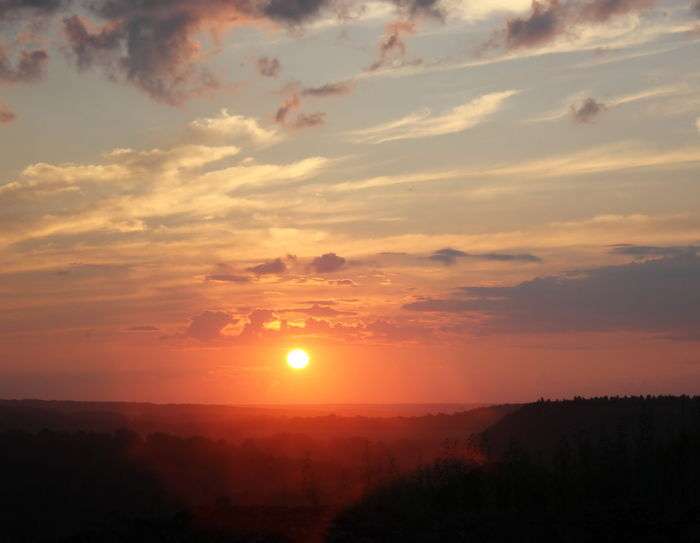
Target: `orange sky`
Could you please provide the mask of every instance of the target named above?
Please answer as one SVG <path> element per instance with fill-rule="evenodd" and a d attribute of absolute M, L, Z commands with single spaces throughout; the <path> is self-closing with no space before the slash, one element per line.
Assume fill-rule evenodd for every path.
<path fill-rule="evenodd" d="M 173 0 L 168 12 L 129 1 L 18 1 L 0 9 L 0 396 L 234 403 L 305 402 L 484 402 L 595 394 L 696 392 L 700 373 L 700 91 L 698 10 L 688 1 L 491 2 L 387 0 L 230 2 Z M 309 350 L 313 360 L 305 371 L 293 372 L 284 365 L 285 353 L 296 346 Z"/>

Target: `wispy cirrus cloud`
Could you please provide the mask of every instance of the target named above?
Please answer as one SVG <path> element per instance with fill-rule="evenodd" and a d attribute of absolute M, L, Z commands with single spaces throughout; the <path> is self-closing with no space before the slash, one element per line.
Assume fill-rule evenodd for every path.
<path fill-rule="evenodd" d="M 659 150 L 647 149 L 634 143 L 621 143 L 588 149 L 580 151 L 501 165 L 486 164 L 480 166 L 423 172 L 381 176 L 325 184 L 321 187 L 315 185 L 313 190 L 322 190 L 334 192 L 374 189 L 409 183 L 429 183 L 455 179 L 495 178 L 520 179 L 530 179 L 534 177 L 545 179 L 556 177 L 563 178 L 642 168 L 677 168 L 689 167 L 700 162 L 700 147 L 690 146 L 667 150 Z"/>
<path fill-rule="evenodd" d="M 605 112 L 629 104 L 664 99 L 689 93 L 688 85 L 682 84 L 673 84 L 643 89 L 639 91 L 605 98 L 595 98 L 584 92 L 565 98 L 562 104 L 558 107 L 542 114 L 531 117 L 525 122 L 553 122 L 569 117 L 577 123 L 589 123 Z"/>
<path fill-rule="evenodd" d="M 356 143 L 377 144 L 400 140 L 426 138 L 462 132 L 483 123 L 492 115 L 499 111 L 507 100 L 519 92 L 515 90 L 501 91 L 480 96 L 452 109 L 442 115 L 432 115 L 429 109 L 416 112 L 399 119 L 364 129 L 356 130 L 348 133 L 349 138 Z"/>

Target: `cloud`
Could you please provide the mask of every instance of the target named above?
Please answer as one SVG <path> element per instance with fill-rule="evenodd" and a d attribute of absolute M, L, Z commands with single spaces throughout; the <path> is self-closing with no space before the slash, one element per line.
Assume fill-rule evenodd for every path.
<path fill-rule="evenodd" d="M 196 119 L 189 124 L 189 130 L 196 137 L 209 142 L 225 141 L 231 143 L 246 143 L 264 146 L 273 144 L 280 140 L 281 136 L 277 130 L 263 128 L 256 119 L 239 115 L 231 115 L 227 109 L 222 109 L 218 117 L 202 118 Z"/>
<path fill-rule="evenodd" d="M 194 96 L 220 88 L 222 84 L 215 75 L 203 65 L 203 47 L 198 37 L 203 31 L 216 35 L 231 27 L 246 25 L 258 26 L 270 22 L 295 25 L 308 21 L 320 14 L 329 0 L 270 0 L 265 2 L 205 0 L 194 2 L 187 0 L 171 0 L 164 9 L 160 2 L 134 2 L 130 0 L 98 0 L 80 3 L 84 12 L 97 21 L 92 23 L 77 14 L 64 19 L 65 33 L 79 68 L 100 67 L 110 78 L 118 78 L 132 83 L 156 100 L 172 105 L 177 105 Z M 273 61 L 265 65 L 269 72 L 275 70 Z"/>
<path fill-rule="evenodd" d="M 449 266 L 457 263 L 458 259 L 465 259 L 491 261 L 504 262 L 541 262 L 540 258 L 534 255 L 525 253 L 521 254 L 495 253 L 468 253 L 452 248 L 444 248 L 436 251 L 428 257 L 429 259 Z"/>
<path fill-rule="evenodd" d="M 278 76 L 281 69 L 281 65 L 280 61 L 276 58 L 266 57 L 268 56 L 264 56 L 258 58 L 256 63 L 258 71 L 262 76 L 266 77 L 275 78 Z"/>
<path fill-rule="evenodd" d="M 580 123 L 588 123 L 593 121 L 599 114 L 607 109 L 605 104 L 597 101 L 593 98 L 588 98 L 579 104 L 572 104 L 570 107 L 571 114 L 575 122 Z"/>
<path fill-rule="evenodd" d="M 328 280 L 328 284 L 336 286 L 357 286 L 357 283 L 351 279 L 339 279 L 337 280 Z"/>
<path fill-rule="evenodd" d="M 585 25 L 598 25 L 603 24 L 616 17 L 639 12 L 649 8 L 654 4 L 656 0 L 571 0 L 567 1 L 553 0 L 533 0 L 530 12 L 507 20 L 504 28 L 495 34 L 485 47 L 503 46 L 510 51 L 522 49 L 543 47 L 565 36 L 574 34 L 577 27 Z"/>
<path fill-rule="evenodd" d="M 270 0 L 264 4 L 263 11 L 265 15 L 274 20 L 286 23 L 295 24 L 300 24 L 319 15 L 320 11 L 330 3 L 326 0 Z"/>
<path fill-rule="evenodd" d="M 700 118 L 699 116 L 696 120 L 695 125 L 698 131 L 700 132 Z"/>
<path fill-rule="evenodd" d="M 485 94 L 456 107 L 442 115 L 431 115 L 430 110 L 425 110 L 411 114 L 400 119 L 365 129 L 349 132 L 352 142 L 376 144 L 400 140 L 425 138 L 462 132 L 484 122 L 490 116 L 500 110 L 507 99 L 519 92 L 514 90 Z"/>
<path fill-rule="evenodd" d="M 265 324 L 278 320 L 277 316 L 273 311 L 266 309 L 256 309 L 247 316 L 249 321 L 242 330 L 239 337 L 244 340 L 249 339 L 257 339 L 271 332 L 265 328 Z"/>
<path fill-rule="evenodd" d="M 150 325 L 140 325 L 138 326 L 133 326 L 128 328 L 128 331 L 139 332 L 155 332 L 160 330 L 158 327 Z"/>
<path fill-rule="evenodd" d="M 297 110 L 301 107 L 301 101 L 298 93 L 294 92 L 291 96 L 286 99 L 278 109 L 275 115 L 275 121 L 280 124 L 292 129 L 300 129 L 316 127 L 324 124 L 326 114 L 322 112 L 306 113 L 298 113 L 295 117 L 291 117 L 291 113 Z"/>
<path fill-rule="evenodd" d="M 302 96 L 317 97 L 326 97 L 342 95 L 350 93 L 354 87 L 354 83 L 351 81 L 342 81 L 338 82 L 328 83 L 317 87 L 309 87 L 302 89 L 301 94 Z"/>
<path fill-rule="evenodd" d="M 68 0 L 5 0 L 0 5 L 0 21 L 6 21 L 15 18 L 24 16 L 35 17 L 46 17 L 55 13 L 64 7 L 68 2 Z"/>
<path fill-rule="evenodd" d="M 570 153 L 500 165 L 487 165 L 459 169 L 390 175 L 346 181 L 318 186 L 317 190 L 335 191 L 341 192 L 377 188 L 410 183 L 427 183 L 455 179 L 480 179 L 492 177 L 516 179 L 535 179 L 566 178 L 582 175 L 591 175 L 644 168 L 688 168 L 700 161 L 700 148 L 690 146 L 667 150 L 659 150 L 622 143 L 587 149 Z"/>
<path fill-rule="evenodd" d="M 247 267 L 247 271 L 251 272 L 257 275 L 284 274 L 287 270 L 287 266 L 281 258 L 276 258 L 276 259 L 248 268 Z"/>
<path fill-rule="evenodd" d="M 50 22 L 57 13 L 64 10 L 63 27 L 64 35 L 76 65 L 81 70 L 98 68 L 111 79 L 131 83 L 156 100 L 171 105 L 179 105 L 190 98 L 228 86 L 204 65 L 208 55 L 201 37 L 208 34 L 216 41 L 224 31 L 238 26 L 267 27 L 297 27 L 313 22 L 328 13 L 334 21 L 341 21 L 348 13 L 349 3 L 335 0 L 169 0 L 165 9 L 163 2 L 148 2 L 128 0 L 11 0 L 0 3 L 0 22 L 19 25 Z M 44 51 L 26 51 L 16 68 L 0 59 L 1 80 L 32 80 L 42 71 L 47 57 Z M 393 5 L 404 17 L 441 16 L 441 4 L 436 0 L 380 0 L 382 4 Z M 278 74 L 280 65 L 278 59 L 263 57 L 257 65 L 263 75 L 273 77 Z M 388 50 L 396 49 L 398 41 L 390 39 L 384 47 Z M 412 23 L 399 23 L 396 28 L 403 28 Z"/>
<path fill-rule="evenodd" d="M 288 310 L 291 312 L 305 314 L 314 317 L 334 317 L 342 315 L 354 315 L 355 313 L 351 311 L 338 310 L 325 304 L 314 304 L 308 308 L 297 308 Z"/>
<path fill-rule="evenodd" d="M 592 0 L 582 5 L 581 12 L 582 20 L 600 23 L 605 22 L 614 17 L 647 9 L 653 6 L 657 0 Z"/>
<path fill-rule="evenodd" d="M 564 29 L 566 8 L 556 0 L 545 2 L 533 1 L 531 13 L 525 17 L 519 17 L 508 20 L 506 24 L 505 40 L 507 49 L 514 49 L 539 46 L 554 40 Z"/>
<path fill-rule="evenodd" d="M 406 54 L 406 46 L 402 36 L 414 34 L 416 29 L 414 21 L 395 21 L 386 25 L 384 35 L 381 40 L 378 48 L 379 52 L 379 58 L 367 69 L 370 71 L 375 71 L 391 62 L 395 62 L 404 58 Z"/>
<path fill-rule="evenodd" d="M 48 53 L 43 50 L 35 50 L 31 51 L 25 50 L 21 51 L 18 59 L 14 66 L 4 50 L 0 46 L 0 83 L 10 84 L 13 83 L 28 83 L 38 81 L 44 74 L 46 65 L 48 61 Z"/>
<path fill-rule="evenodd" d="M 614 254 L 644 258 L 667 257 L 687 255 L 696 255 L 700 251 L 700 247 L 696 246 L 650 246 L 628 245 L 617 245 L 610 251 Z"/>
<path fill-rule="evenodd" d="M 394 3 L 409 17 L 413 18 L 419 16 L 426 16 L 441 19 L 444 17 L 447 6 L 443 0 L 393 0 Z"/>
<path fill-rule="evenodd" d="M 5 124 L 13 122 L 16 118 L 16 114 L 6 105 L 0 102 L 0 124 Z"/>
<path fill-rule="evenodd" d="M 85 20 L 75 15 L 64 20 L 65 33 L 79 69 L 84 70 L 94 67 L 101 67 L 110 78 L 119 78 L 134 84 L 155 100 L 171 105 L 178 105 L 192 97 L 217 88 L 220 82 L 207 70 L 197 65 L 201 46 L 192 38 L 202 22 L 195 14 L 183 8 L 181 2 L 174 2 L 171 10 L 159 12 L 154 9 L 131 10 L 125 2 L 116 2 L 111 4 L 98 4 L 97 11 L 108 20 L 103 26 L 93 31 Z"/>
<path fill-rule="evenodd" d="M 334 253 L 327 253 L 325 254 L 314 258 L 310 264 L 310 268 L 317 273 L 331 273 L 341 270 L 346 264 L 346 259 L 337 255 Z"/>
<path fill-rule="evenodd" d="M 248 276 L 232 274 L 230 273 L 216 273 L 214 274 L 210 274 L 205 277 L 207 281 L 217 282 L 238 283 L 247 283 L 251 280 Z"/>
<path fill-rule="evenodd" d="M 316 112 L 309 114 L 299 114 L 294 121 L 290 125 L 292 128 L 299 129 L 315 127 L 323 125 L 325 122 L 326 113 L 322 112 Z"/>
<path fill-rule="evenodd" d="M 294 93 L 294 94 L 286 99 L 278 109 L 275 115 L 275 121 L 280 124 L 286 124 L 289 114 L 293 111 L 297 110 L 300 106 L 300 100 L 298 94 Z"/>
<path fill-rule="evenodd" d="M 365 330 L 372 335 L 375 339 L 379 339 L 393 342 L 416 341 L 425 342 L 430 340 L 433 336 L 434 332 L 431 328 L 418 324 L 412 323 L 391 321 L 386 319 L 378 319 L 367 324 Z"/>
<path fill-rule="evenodd" d="M 543 114 L 527 119 L 527 122 L 548 122 L 557 121 L 569 115 L 575 121 L 584 123 L 589 122 L 603 112 L 631 103 L 668 97 L 688 93 L 687 85 L 668 85 L 646 89 L 633 93 L 606 98 L 604 102 L 586 96 L 582 93 L 567 98 L 563 106 L 549 111 Z"/>
<path fill-rule="evenodd" d="M 186 336 L 203 341 L 209 341 L 219 339 L 223 337 L 222 332 L 227 326 L 236 322 L 236 321 L 229 313 L 222 311 L 207 310 L 196 316 L 192 317 L 190 324 L 186 331 Z"/>
<path fill-rule="evenodd" d="M 59 163 L 39 163 L 31 165 L 0 187 L 0 240 L 1 244 L 18 243 L 59 243 L 66 249 L 77 243 L 114 243 L 127 237 L 144 239 L 157 238 L 173 241 L 175 237 L 187 238 L 225 221 L 230 223 L 234 214 L 242 232 L 251 227 L 254 209 L 268 212 L 272 209 L 287 206 L 289 200 L 244 198 L 232 194 L 246 186 L 249 192 L 256 188 L 305 179 L 322 171 L 331 162 L 320 156 L 286 164 L 268 164 L 247 160 L 230 164 L 239 151 L 235 146 L 177 145 L 171 148 L 142 150 L 116 149 L 106 154 L 95 164 Z"/>
<path fill-rule="evenodd" d="M 512 333 L 533 332 L 615 331 L 624 330 L 655 332 L 681 331 L 695 328 L 700 325 L 700 258 L 697 253 L 682 253 L 616 266 L 607 266 L 549 276 L 540 277 L 511 286 L 497 287 L 466 287 L 454 296 L 441 299 L 426 299 L 407 304 L 403 308 L 413 311 L 445 313 L 474 313 L 489 317 L 482 331 Z"/>

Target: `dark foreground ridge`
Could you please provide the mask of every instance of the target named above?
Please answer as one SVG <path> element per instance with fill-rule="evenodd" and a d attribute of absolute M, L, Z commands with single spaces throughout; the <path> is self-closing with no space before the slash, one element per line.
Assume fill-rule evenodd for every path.
<path fill-rule="evenodd" d="M 90 427 L 96 419 L 73 413 L 66 422 L 65 405 L 51 414 L 51 404 L 9 402 L 0 404 L 0 521 L 3 527 L 2 541 L 55 542 L 142 541 L 262 542 L 457 541 L 700 541 L 700 398 L 678 397 L 581 399 L 476 409 L 450 415 L 377 419 L 365 417 L 283 417 L 251 432 L 241 430 L 255 424 L 246 416 L 216 423 L 216 432 L 193 437 L 167 415 L 167 407 L 157 409 L 166 428 L 179 428 L 177 435 L 162 431 L 151 419 L 151 433 L 127 427 L 116 431 Z M 186 420 L 182 406 L 172 406 L 172 419 Z M 89 413 L 114 411 L 91 403 Z M 216 436 L 229 423 L 228 439 Z M 287 433 L 289 427 L 309 433 Z"/>

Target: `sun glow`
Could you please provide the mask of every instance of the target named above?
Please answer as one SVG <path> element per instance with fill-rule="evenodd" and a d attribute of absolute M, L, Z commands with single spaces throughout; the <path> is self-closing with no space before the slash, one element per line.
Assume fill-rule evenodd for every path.
<path fill-rule="evenodd" d="M 292 349 L 287 355 L 287 363 L 291 368 L 296 369 L 304 369 L 309 363 L 310 359 L 308 354 L 304 350 L 300 349 Z"/>

